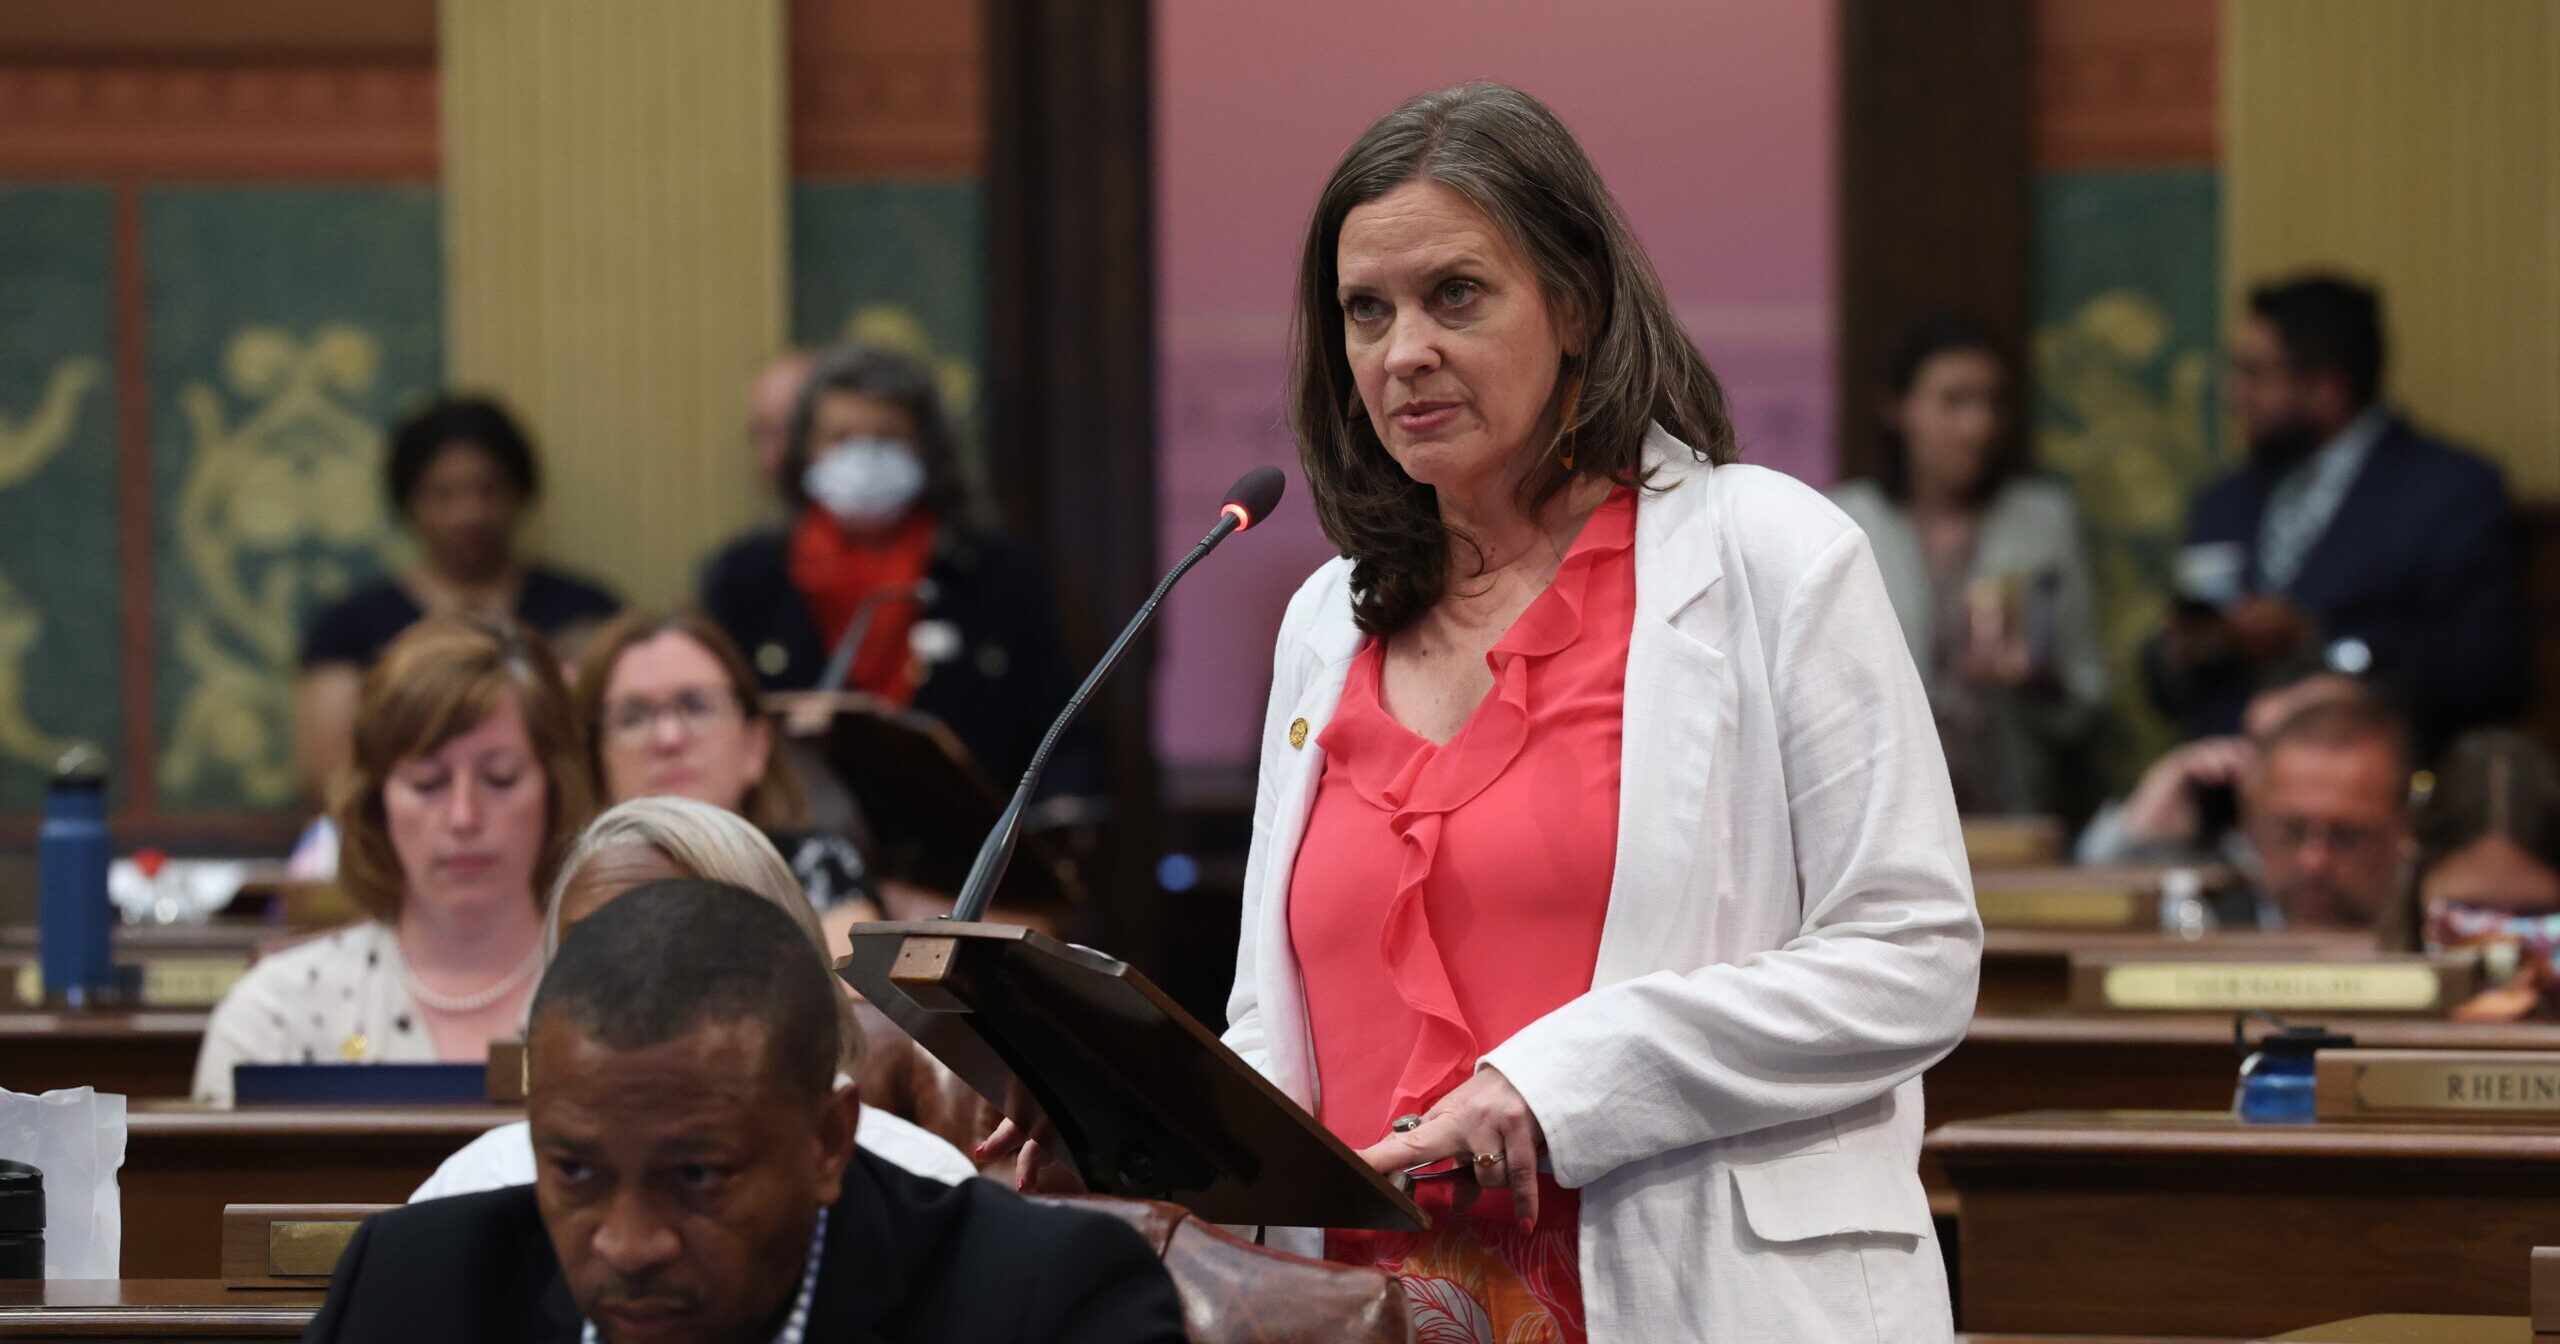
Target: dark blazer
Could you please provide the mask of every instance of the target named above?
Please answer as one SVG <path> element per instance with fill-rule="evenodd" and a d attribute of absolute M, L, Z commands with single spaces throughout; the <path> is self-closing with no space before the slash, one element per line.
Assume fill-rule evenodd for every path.
<path fill-rule="evenodd" d="M 2467 727 L 2508 717 L 2521 708 L 2526 688 L 2525 649 L 2510 531 L 2511 507 L 2501 474 L 2494 466 L 2393 419 L 2284 595 L 2318 619 L 2324 639 L 2360 638 L 2374 653 L 2374 671 L 2402 694 L 2422 734 L 2438 742 Z M 2245 466 L 2210 485 L 2194 502 L 2187 532 L 2188 545 L 2235 541 L 2245 549 L 2248 589 L 2264 592 L 2258 534 L 2276 475 Z M 2196 735 L 2236 731 L 2251 688 L 2248 670 L 2230 665 L 2169 673 L 2154 644 L 2146 660 L 2155 701 Z"/>
<path fill-rule="evenodd" d="M 368 668 L 387 646 L 425 613 L 399 582 L 386 578 L 356 590 L 315 614 L 306 633 L 300 659 L 304 668 L 337 662 Z M 516 619 L 549 639 L 608 620 L 620 610 L 620 601 L 609 591 L 572 574 L 537 565 L 527 568 L 513 613 Z"/>
<path fill-rule="evenodd" d="M 1058 630 L 1046 567 L 1032 547 L 998 534 L 959 535 L 945 530 L 927 573 L 935 590 L 921 617 L 951 624 L 960 635 L 960 652 L 931 670 L 916 690 L 914 708 L 947 724 L 1000 789 L 1009 793 L 1081 676 L 1069 663 Z M 702 608 L 743 650 L 769 690 L 804 690 L 814 685 L 828 658 L 803 595 L 790 580 L 788 532 L 774 528 L 732 542 L 706 565 L 700 581 Z M 1069 732 L 1046 771 L 1040 797 L 1099 798 L 1105 790 L 1099 740 L 1087 724 Z"/>
<path fill-rule="evenodd" d="M 1164 1269 L 1136 1230 L 1104 1214 L 1032 1204 L 983 1179 L 947 1187 L 858 1152 L 830 1224 L 806 1338 L 814 1344 L 1177 1344 L 1185 1339 L 1178 1297 Z M 540 1215 L 532 1186 L 427 1201 L 378 1214 L 362 1225 L 337 1267 L 325 1303 L 303 1339 L 354 1344 L 449 1344 L 577 1344 L 582 1326 Z"/>

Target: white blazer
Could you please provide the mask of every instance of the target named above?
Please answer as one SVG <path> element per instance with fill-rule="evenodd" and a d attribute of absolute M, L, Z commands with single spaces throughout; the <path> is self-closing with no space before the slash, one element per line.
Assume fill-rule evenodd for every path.
<path fill-rule="evenodd" d="M 1709 467 L 1657 427 L 1645 444 L 1660 492 L 1640 497 L 1636 527 L 1637 607 L 1627 665 L 1616 866 L 1592 988 L 1487 1053 L 1539 1118 L 1559 1184 L 1579 1190 L 1582 1287 L 1594 1344 L 1921 1344 L 1952 1339 L 1947 1285 L 1917 1167 L 1923 1123 L 1919 1074 L 1956 1044 L 1972 1012 L 1981 939 L 1955 809 L 1932 719 L 1864 535 L 1836 507 L 1792 478 L 1750 466 Z M 1265 727 L 1228 1044 L 1310 1111 L 1318 1100 L 1303 988 L 1290 941 L 1286 894 L 1325 762 L 1318 743 L 1361 639 L 1351 619 L 1348 560 L 1332 561 L 1303 584 L 1284 617 Z M 1274 1243 L 1316 1254 L 1317 1233 L 1280 1232 Z"/>

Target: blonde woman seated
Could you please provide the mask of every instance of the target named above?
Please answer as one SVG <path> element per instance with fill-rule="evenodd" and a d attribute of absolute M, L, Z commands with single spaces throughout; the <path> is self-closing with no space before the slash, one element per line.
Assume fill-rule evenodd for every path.
<path fill-rule="evenodd" d="M 541 964 L 542 895 L 590 807 L 576 724 L 555 658 L 539 637 L 520 626 L 448 614 L 424 619 L 397 636 L 363 678 L 355 723 L 353 764 L 333 813 L 342 837 L 339 883 L 373 917 L 262 959 L 227 993 L 209 1018 L 192 1090 L 204 1104 L 228 1106 L 236 1064 L 481 1062 L 492 1039 L 518 1035 Z"/>
<path fill-rule="evenodd" d="M 563 862 L 543 932 L 543 953 L 553 952 L 569 928 L 629 890 L 652 881 L 688 877 L 711 879 L 755 892 L 792 916 L 809 938 L 812 954 L 824 962 L 823 937 L 816 915 L 789 867 L 762 834 L 735 814 L 687 798 L 640 798 L 611 808 L 586 830 Z M 536 1170 L 528 1124 L 520 1121 L 490 1130 L 446 1160 L 411 1197 L 412 1202 L 535 1182 Z M 978 1173 L 957 1148 L 908 1121 L 865 1104 L 861 1109 L 857 1145 L 918 1175 L 956 1184 Z M 839 1001 L 844 1050 L 838 1086 L 848 1085 L 861 1068 L 864 1038 L 848 994 Z"/>

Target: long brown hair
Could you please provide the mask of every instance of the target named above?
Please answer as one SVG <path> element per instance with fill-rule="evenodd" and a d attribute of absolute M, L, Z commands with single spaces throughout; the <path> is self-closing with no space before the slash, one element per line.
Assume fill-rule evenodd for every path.
<path fill-rule="evenodd" d="M 1293 324 L 1289 405 L 1306 475 L 1326 534 L 1353 562 L 1354 617 L 1362 631 L 1380 637 L 1408 627 L 1432 607 L 1447 589 L 1451 541 L 1431 488 L 1413 481 L 1385 451 L 1363 407 L 1347 359 L 1337 287 L 1338 236 L 1349 211 L 1421 179 L 1451 189 L 1490 219 L 1530 263 L 1549 304 L 1578 323 L 1588 338 L 1559 378 L 1561 408 L 1550 408 L 1557 445 L 1573 444 L 1571 467 L 1562 451 L 1546 454 L 1521 482 L 1519 504 L 1533 518 L 1579 477 L 1643 485 L 1642 441 L 1657 422 L 1709 463 L 1728 463 L 1739 455 L 1722 386 L 1676 320 L 1657 274 L 1578 142 L 1548 107 L 1524 91 L 1477 81 L 1411 99 L 1375 122 L 1346 150 L 1319 197 L 1308 227 Z"/>
<path fill-rule="evenodd" d="M 2467 732 L 2448 748 L 2413 824 L 2418 856 L 2404 899 L 2387 912 L 2380 926 L 2386 950 L 2421 950 L 2425 923 L 2424 888 L 2427 878 L 2442 861 L 2489 835 L 2503 835 L 2543 865 L 2560 871 L 2560 766 L 2538 742 L 2509 729 L 2489 728 Z"/>
<path fill-rule="evenodd" d="M 367 912 L 385 921 L 397 920 L 408 883 L 389 833 L 382 788 L 399 763 L 430 753 L 485 722 L 497 711 L 502 696 L 512 692 L 546 784 L 545 844 L 533 875 L 533 898 L 538 907 L 555 878 L 560 859 L 592 811 L 582 736 L 554 655 L 538 634 L 520 625 L 452 614 L 424 617 L 394 639 L 363 678 L 355 724 L 353 761 L 333 809 L 341 834 L 338 884 Z"/>
<path fill-rule="evenodd" d="M 752 720 L 761 715 L 761 684 L 740 649 L 715 622 L 692 611 L 634 611 L 623 614 L 593 634 L 580 661 L 574 685 L 575 712 L 587 739 L 586 762 L 597 798 L 609 798 L 610 790 L 603 763 L 605 698 L 615 664 L 627 649 L 666 633 L 678 634 L 694 642 L 719 664 L 742 713 Z M 806 794 L 784 757 L 779 732 L 774 734 L 762 774 L 741 800 L 739 811 L 752 824 L 772 834 L 801 829 L 809 825 Z"/>

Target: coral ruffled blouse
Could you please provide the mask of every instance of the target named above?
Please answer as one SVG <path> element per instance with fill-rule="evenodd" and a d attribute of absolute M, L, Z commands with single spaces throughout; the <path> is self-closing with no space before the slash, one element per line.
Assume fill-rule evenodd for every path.
<path fill-rule="evenodd" d="M 1289 929 L 1308 1001 L 1323 1124 L 1355 1148 L 1379 1142 L 1396 1116 L 1420 1112 L 1471 1076 L 1479 1057 L 1528 1024 L 1590 988 L 1614 871 L 1626 662 L 1635 606 L 1634 493 L 1621 488 L 1593 512 L 1550 583 L 1488 654 L 1495 686 L 1448 743 L 1437 746 L 1390 717 L 1380 699 L 1383 646 L 1373 639 L 1355 655 L 1336 714 L 1320 736 L 1325 768 L 1290 883 Z"/>

